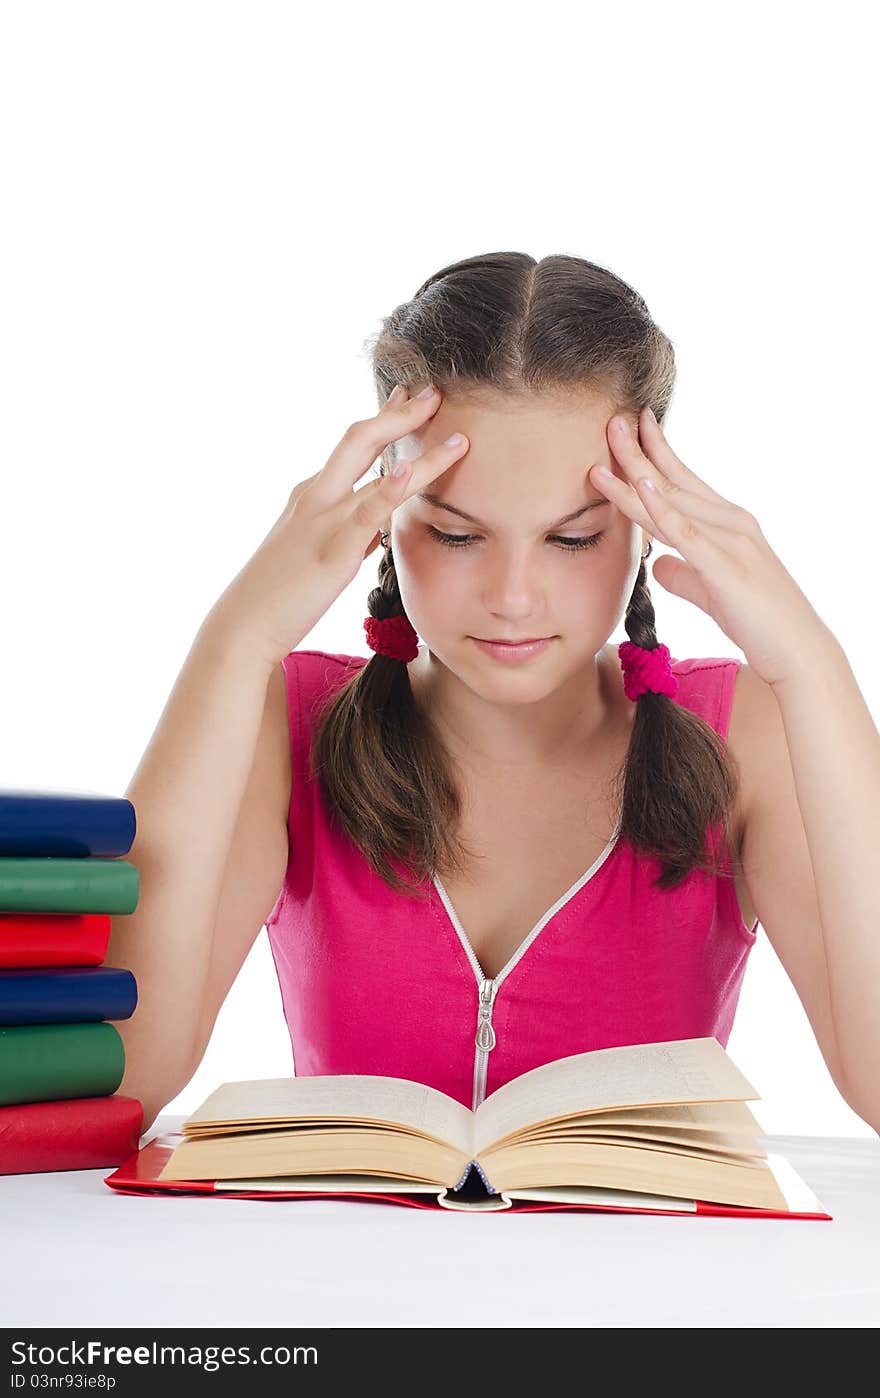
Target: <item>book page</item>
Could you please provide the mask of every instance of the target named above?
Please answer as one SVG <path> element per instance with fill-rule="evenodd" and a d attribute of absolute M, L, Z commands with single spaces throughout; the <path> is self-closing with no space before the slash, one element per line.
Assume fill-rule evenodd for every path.
<path fill-rule="evenodd" d="M 514 1199 L 583 1204 L 604 1205 L 627 1210 L 660 1210 L 694 1214 L 697 1210 L 696 1201 L 676 1197 L 614 1189 L 602 1189 L 584 1186 L 556 1187 L 547 1186 L 542 1188 L 509 1190 L 504 1192 L 503 1197 Z"/>
<path fill-rule="evenodd" d="M 388 1176 L 356 1174 L 323 1174 L 318 1175 L 299 1175 L 221 1180 L 215 1181 L 215 1192 L 227 1191 L 248 1192 L 312 1192 L 332 1194 L 347 1193 L 360 1193 L 429 1194 L 437 1197 L 438 1185 L 416 1181 L 402 1182 L 399 1176 Z"/>
<path fill-rule="evenodd" d="M 289 1136 L 283 1131 L 261 1131 L 221 1137 L 186 1138 L 177 1145 L 158 1176 L 160 1180 L 213 1180 L 279 1176 L 351 1173 L 394 1175 L 405 1181 L 416 1180 L 454 1187 L 469 1162 L 468 1153 L 436 1141 L 431 1136 L 407 1131 L 399 1133 L 390 1126 L 383 1130 L 316 1131 Z"/>
<path fill-rule="evenodd" d="M 476 1154 L 509 1135 L 530 1125 L 591 1110 L 650 1105 L 760 1098 L 714 1037 L 621 1046 L 570 1056 L 537 1067 L 498 1088 L 479 1105 L 475 1114 Z"/>
<path fill-rule="evenodd" d="M 493 1187 L 501 1192 L 550 1186 L 584 1186 L 654 1193 L 738 1206 L 788 1211 L 786 1199 L 767 1160 L 746 1165 L 736 1162 L 698 1158 L 679 1153 L 594 1142 L 590 1143 L 509 1145 L 486 1153 L 486 1173 Z"/>
<path fill-rule="evenodd" d="M 437 1089 L 410 1080 L 378 1075 L 305 1075 L 280 1078 L 227 1082 L 218 1087 L 184 1122 L 184 1133 L 189 1137 L 209 1133 L 212 1127 L 234 1121 L 240 1124 L 241 1130 L 250 1132 L 261 1125 L 274 1129 L 287 1124 L 294 1124 L 300 1118 L 376 1122 L 410 1127 L 448 1143 L 462 1152 L 471 1153 L 473 1115 L 469 1108 Z"/>
<path fill-rule="evenodd" d="M 624 1108 L 582 1114 L 582 1120 L 587 1124 L 603 1125 L 607 1123 L 627 1127 L 631 1125 L 657 1125 L 686 1126 L 692 1130 L 721 1130 L 740 1133 L 753 1137 L 764 1136 L 763 1128 L 748 1107 L 741 1101 L 720 1102 Z"/>
<path fill-rule="evenodd" d="M 553 1142 L 598 1141 L 648 1147 L 659 1145 L 665 1149 L 679 1149 L 691 1154 L 709 1153 L 744 1160 L 750 1157 L 766 1159 L 767 1151 L 753 1138 L 721 1132 L 695 1131 L 664 1126 L 633 1126 L 625 1128 L 584 1126 L 580 1118 L 570 1118 L 567 1122 L 526 1129 L 516 1135 L 517 1144 L 533 1141 Z"/>

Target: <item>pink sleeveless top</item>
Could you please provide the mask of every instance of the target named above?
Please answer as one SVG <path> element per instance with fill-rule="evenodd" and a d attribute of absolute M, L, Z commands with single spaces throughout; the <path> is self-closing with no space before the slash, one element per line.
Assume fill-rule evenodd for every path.
<path fill-rule="evenodd" d="M 727 1045 L 749 953 L 756 939 L 741 917 L 734 881 L 693 871 L 677 888 L 663 893 L 651 887 L 661 868 L 659 860 L 638 855 L 615 834 L 595 861 L 545 913 L 494 978 L 486 978 L 440 879 L 426 880 L 430 903 L 391 890 L 347 837 L 329 822 L 326 805 L 308 763 L 314 708 L 331 689 L 344 683 L 369 657 L 297 649 L 284 658 L 293 769 L 289 823 L 290 855 L 282 890 L 266 924 L 291 1039 L 296 1075 L 378 1073 L 431 1084 L 472 1109 L 503 1083 L 540 1064 L 571 1054 L 626 1044 L 710 1036 Z M 739 662 L 734 657 L 672 660 L 680 686 L 675 701 L 697 713 L 725 739 Z M 722 833 L 721 822 L 708 833 L 713 851 Z M 730 853 L 725 847 L 722 868 L 730 871 Z"/>

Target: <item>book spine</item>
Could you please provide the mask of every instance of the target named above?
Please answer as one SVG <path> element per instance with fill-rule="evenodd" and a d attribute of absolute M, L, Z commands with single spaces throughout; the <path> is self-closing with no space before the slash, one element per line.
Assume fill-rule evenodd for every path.
<path fill-rule="evenodd" d="M 475 1158 L 467 1162 L 458 1181 L 453 1187 L 454 1191 L 460 1191 L 468 1185 L 472 1172 L 477 1174 L 487 1194 L 493 1195 L 499 1193 L 491 1184 L 479 1160 Z"/>
<path fill-rule="evenodd" d="M 115 1021 L 128 1018 L 133 1014 L 137 1001 L 136 981 L 131 972 L 121 968 L 101 966 L 96 968 L 26 969 L 0 969 L 0 1025 L 30 1025 L 60 1023 Z"/>
<path fill-rule="evenodd" d="M 111 920 L 108 914 L 32 914 L 0 912 L 0 969 L 19 968 L 95 966 L 102 964 L 106 958 L 111 928 Z"/>
<path fill-rule="evenodd" d="M 0 1107 L 0 1174 L 9 1174 L 104 1168 L 121 1164 L 137 1151 L 143 1118 L 142 1105 L 136 1098 L 113 1096 L 39 1102 Z"/>
<path fill-rule="evenodd" d="M 131 914 L 137 906 L 139 895 L 139 872 L 135 864 L 123 859 L 77 858 L 71 859 L 4 857 L 0 859 L 0 909 L 16 912 L 92 913 Z"/>
<path fill-rule="evenodd" d="M 105 1023 L 56 1024 L 0 1028 L 0 1105 L 108 1095 L 115 1093 L 121 1082 L 124 1070 L 124 1051 L 122 1039 L 113 1024 Z"/>
<path fill-rule="evenodd" d="M 134 806 L 127 798 L 93 793 L 0 788 L 0 856 L 28 856 L 83 859 L 89 857 L 117 858 L 129 853 L 137 830 Z"/>

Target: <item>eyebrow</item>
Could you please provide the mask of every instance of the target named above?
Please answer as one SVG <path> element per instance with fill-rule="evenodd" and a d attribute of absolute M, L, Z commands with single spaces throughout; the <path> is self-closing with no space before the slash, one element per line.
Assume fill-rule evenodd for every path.
<path fill-rule="evenodd" d="M 445 501 L 438 496 L 428 491 L 417 492 L 416 497 L 437 508 L 445 510 L 462 518 L 470 523 L 483 528 L 489 527 L 459 508 Z M 587 503 L 560 519 L 546 526 L 547 529 L 559 528 L 579 518 L 586 513 L 611 503 L 607 499 L 601 498 Z"/>

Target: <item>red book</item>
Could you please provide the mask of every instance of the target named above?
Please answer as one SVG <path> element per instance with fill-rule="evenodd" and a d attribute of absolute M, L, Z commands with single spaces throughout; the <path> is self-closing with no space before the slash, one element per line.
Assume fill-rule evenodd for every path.
<path fill-rule="evenodd" d="M 126 1161 L 138 1147 L 143 1124 L 143 1106 L 137 1098 L 115 1095 L 55 1100 L 0 1106 L 0 1174 L 9 1174 L 106 1168 Z"/>
<path fill-rule="evenodd" d="M 107 954 L 112 919 L 108 913 L 40 913 L 2 912 L 0 916 L 0 968 L 99 965 L 103 963 Z"/>
<path fill-rule="evenodd" d="M 451 1190 L 422 1185 L 416 1193 L 363 1188 L 363 1176 L 356 1190 L 335 1187 L 292 1190 L 274 1187 L 279 1181 L 262 1183 L 261 1189 L 234 1188 L 237 1182 L 204 1180 L 162 1180 L 158 1177 L 176 1146 L 185 1138 L 181 1131 L 158 1135 L 104 1179 L 105 1184 L 123 1193 L 146 1195 L 164 1193 L 211 1195 L 218 1198 L 276 1200 L 343 1198 L 355 1201 L 390 1203 L 424 1209 L 519 1212 L 568 1210 L 660 1214 L 675 1216 L 717 1216 L 775 1218 L 832 1219 L 806 1183 L 781 1156 L 767 1156 L 775 1175 L 791 1207 L 785 1211 L 723 1205 L 700 1200 L 681 1199 L 675 1208 L 643 1207 L 632 1204 L 561 1202 L 524 1198 L 509 1190 L 487 1198 L 457 1200 Z M 594 1194 L 607 1196 L 615 1191 L 596 1190 Z"/>

